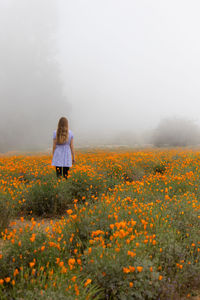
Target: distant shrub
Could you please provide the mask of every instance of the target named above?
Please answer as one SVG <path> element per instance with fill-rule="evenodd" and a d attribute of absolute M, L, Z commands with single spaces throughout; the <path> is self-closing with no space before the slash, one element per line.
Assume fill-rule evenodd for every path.
<path fill-rule="evenodd" d="M 200 130 L 198 126 L 191 121 L 180 118 L 172 118 L 170 119 L 166 119 L 162 120 L 155 130 L 152 141 L 155 146 L 157 147 L 170 146 L 174 147 L 177 146 L 182 147 L 184 146 L 195 145 L 199 143 L 200 134 Z"/>

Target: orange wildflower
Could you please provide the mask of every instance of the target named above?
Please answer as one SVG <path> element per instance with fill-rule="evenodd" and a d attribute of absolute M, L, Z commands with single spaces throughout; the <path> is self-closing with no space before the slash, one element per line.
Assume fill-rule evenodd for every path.
<path fill-rule="evenodd" d="M 126 273 L 130 273 L 130 272 L 129 268 L 123 267 L 123 272 Z"/>
<path fill-rule="evenodd" d="M 93 281 L 91 279 L 87 279 L 84 285 L 84 287 L 86 287 Z"/>
<path fill-rule="evenodd" d="M 138 266 L 137 268 L 138 272 L 142 272 L 143 268 L 144 267 Z"/>
<path fill-rule="evenodd" d="M 129 285 L 132 289 L 133 285 L 133 282 L 129 282 Z"/>

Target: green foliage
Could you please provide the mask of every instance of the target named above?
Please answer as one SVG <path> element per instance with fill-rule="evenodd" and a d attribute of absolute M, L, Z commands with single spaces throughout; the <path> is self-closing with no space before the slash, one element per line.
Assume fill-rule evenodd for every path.
<path fill-rule="evenodd" d="M 139 181 L 142 180 L 142 179 L 144 175 L 144 171 L 142 169 L 138 169 L 131 167 L 130 168 L 126 168 L 124 172 L 123 171 L 123 176 L 126 182 L 127 181 L 131 182 L 135 181 Z"/>
<path fill-rule="evenodd" d="M 26 213 L 38 216 L 49 216 L 56 215 L 64 212 L 64 208 L 62 207 L 66 205 L 64 205 L 62 199 L 63 198 L 58 195 L 60 192 L 58 188 L 57 183 L 55 180 L 51 179 L 46 181 L 37 182 L 34 184 L 32 186 L 27 192 L 25 196 L 25 201 L 23 207 L 23 208 L 25 212 Z"/>
<path fill-rule="evenodd" d="M 85 276 L 77 273 L 77 269 L 76 268 L 72 270 L 68 269 L 67 272 L 61 272 L 61 268 L 56 261 L 58 257 L 67 267 L 68 265 L 68 260 L 71 256 L 70 253 L 55 247 L 57 240 L 55 235 L 55 244 L 52 246 L 48 241 L 47 235 L 40 231 L 32 231 L 30 227 L 22 234 L 19 247 L 18 240 L 11 244 L 7 244 L 3 249 L 3 257 L 0 261 L 0 278 L 12 278 L 15 271 L 18 270 L 19 272 L 15 279 L 15 283 L 14 287 L 10 282 L 5 289 L 0 287 L 0 299 L 21 299 L 21 297 L 28 299 L 48 299 L 51 297 L 50 299 L 75 299 L 76 295 L 74 286 L 78 287 L 80 299 L 84 300 L 88 295 L 90 300 L 91 299 L 97 300 L 102 299 L 103 291 L 100 287 L 94 284 L 85 287 Z M 74 275 L 76 279 L 75 285 L 71 279 Z M 35 239 L 31 241 L 30 240 L 35 233 Z M 34 263 L 34 267 L 30 267 L 30 263 Z M 57 282 L 54 287 L 51 282 Z M 40 248 L 45 246 L 45 251 Z M 52 274 L 49 273 L 53 270 Z"/>
<path fill-rule="evenodd" d="M 166 170 L 166 166 L 163 164 L 157 164 L 159 165 L 155 165 L 153 168 L 153 170 L 156 174 L 157 173 L 163 174 Z"/>
<path fill-rule="evenodd" d="M 67 180 L 63 179 L 58 180 L 52 176 L 46 177 L 39 181 L 38 181 L 29 188 L 24 197 L 25 199 L 23 206 L 25 213 L 30 213 L 37 216 L 50 216 L 62 214 L 66 211 L 66 209 L 72 205 L 74 199 L 76 199 L 80 202 L 88 201 L 92 201 L 102 194 L 105 190 L 108 184 L 110 187 L 110 181 L 109 183 L 100 175 L 96 175 L 88 176 L 87 172 L 77 171 L 70 176 Z"/>
<path fill-rule="evenodd" d="M 2 192 L 0 192 L 0 233 L 6 228 L 8 227 L 12 214 L 13 211 L 11 198 L 10 195 Z M 1 233 L 0 236 L 1 238 Z"/>
<path fill-rule="evenodd" d="M 157 272 L 150 272 L 150 267 L 152 266 L 152 262 L 145 258 L 140 261 L 136 259 L 132 260 L 128 259 L 126 251 L 122 251 L 116 256 L 114 253 L 113 248 L 106 248 L 102 255 L 102 249 L 98 248 L 93 248 L 90 256 L 87 256 L 87 267 L 84 271 L 104 290 L 104 298 L 107 294 L 109 299 L 156 299 L 158 296 L 161 290 L 162 283 L 158 281 L 159 273 Z M 127 274 L 123 273 L 123 266 L 129 267 L 130 263 L 132 267 L 135 267 L 135 271 Z M 143 269 L 141 273 L 137 271 L 137 267 L 142 265 Z M 90 264 L 91 258 L 95 262 Z M 130 289 L 130 283 L 133 283 L 133 285 Z"/>
<path fill-rule="evenodd" d="M 122 172 L 122 178 L 120 179 L 124 179 L 124 180 L 129 182 L 138 181 L 142 180 L 142 179 L 145 174 L 145 173 L 144 169 L 138 166 L 133 165 L 133 161 L 132 163 L 129 158 L 128 160 L 127 158 L 122 161 L 122 169 L 121 174 Z"/>
<path fill-rule="evenodd" d="M 23 268 L 23 276 L 16 277 L 16 285 L 6 284 L 0 298 L 4 299 L 38 298 L 45 299 L 75 299 L 74 281 L 70 279 L 76 275 L 80 293 L 79 299 L 85 299 L 90 294 L 90 299 L 126 300 L 131 299 L 177 299 L 192 288 L 198 286 L 200 281 L 199 240 L 200 217 L 199 212 L 200 195 L 198 162 L 195 167 L 192 155 L 185 161 L 176 157 L 169 161 L 163 157 L 159 159 L 152 155 L 147 159 L 139 159 L 135 164 L 128 159 L 124 160 L 121 164 L 105 161 L 101 169 L 97 163 L 98 173 L 90 166 L 78 168 L 70 174 L 68 179 L 57 180 L 52 174 L 46 175 L 35 181 L 25 194 L 24 212 L 40 216 L 50 216 L 61 215 L 68 209 L 67 217 L 61 219 L 58 226 L 47 232 L 37 232 L 34 242 L 30 241 L 34 230 L 25 230 L 21 238 L 21 244 L 19 248 L 19 239 L 7 244 L 3 252 L 3 259 L 0 259 L 0 278 L 11 277 L 15 269 Z M 68 269 L 67 273 L 62 274 L 57 259 L 58 257 Z M 36 276 L 32 275 L 29 263 L 35 259 Z M 68 261 L 71 257 L 76 261 L 74 269 L 70 269 Z M 86 288 L 83 284 L 88 277 L 92 280 L 90 285 Z M 60 285 L 56 286 L 50 284 L 54 279 Z M 40 266 L 44 266 L 44 272 L 39 274 Z M 71 287 L 66 291 L 66 284 L 70 282 Z M 24 273 L 28 273 L 28 279 L 24 279 Z M 142 271 L 138 271 L 138 266 L 142 266 Z M 169 165 L 174 163 L 174 167 L 170 169 Z M 37 277 L 38 281 L 29 283 Z M 135 271 L 127 271 L 131 267 Z M 53 275 L 48 274 L 53 269 Z M 131 257 L 130 252 L 136 254 Z M 40 249 L 45 246 L 44 252 Z M 80 266 L 77 259 L 81 260 Z"/>
<path fill-rule="evenodd" d="M 101 176 L 93 175 L 89 176 L 87 172 L 85 171 L 77 171 L 71 175 L 63 185 L 64 190 L 65 188 L 64 196 L 67 201 L 72 203 L 73 200 L 76 199 L 80 202 L 84 200 L 91 200 L 103 193 L 105 189 L 105 184 L 103 179 Z"/>
<path fill-rule="evenodd" d="M 29 264 L 35 257 L 35 256 L 34 252 L 35 248 L 41 248 L 41 246 L 46 244 L 46 236 L 43 232 L 37 233 L 34 242 L 30 242 L 30 238 L 31 238 L 33 233 L 30 229 L 26 231 L 25 231 L 21 237 L 21 246 L 19 247 L 18 241 L 16 241 L 12 244 L 7 244 L 3 249 L 3 259 L 0 260 L 0 278 L 11 277 L 13 273 L 13 272 L 16 268 L 18 269 L 23 266 L 23 268 L 27 269 L 29 268 Z M 49 257 L 45 254 L 44 256 L 40 250 L 40 264 L 44 264 L 48 262 L 49 261 Z M 48 253 L 49 255 L 51 254 L 52 256 L 52 253 Z"/>

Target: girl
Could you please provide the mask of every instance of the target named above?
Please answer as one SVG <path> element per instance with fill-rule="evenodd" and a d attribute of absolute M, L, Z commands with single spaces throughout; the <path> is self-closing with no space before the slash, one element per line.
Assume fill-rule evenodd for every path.
<path fill-rule="evenodd" d="M 57 131 L 53 131 L 53 153 L 52 166 L 56 166 L 56 173 L 57 177 L 64 176 L 67 180 L 69 168 L 75 163 L 75 155 L 73 143 L 73 133 L 68 128 L 68 121 L 65 117 L 61 117 L 58 123 Z"/>

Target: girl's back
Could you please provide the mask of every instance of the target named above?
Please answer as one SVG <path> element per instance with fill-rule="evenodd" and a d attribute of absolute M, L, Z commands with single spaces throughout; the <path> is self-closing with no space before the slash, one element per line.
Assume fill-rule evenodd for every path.
<path fill-rule="evenodd" d="M 53 157 L 52 164 L 54 166 L 71 167 L 72 165 L 72 155 L 70 146 L 72 138 L 73 138 L 73 134 L 71 130 L 69 130 L 68 133 L 68 141 L 63 144 L 57 144 L 56 142 L 56 145 Z M 53 133 L 53 138 L 55 141 L 57 131 L 55 130 Z"/>

